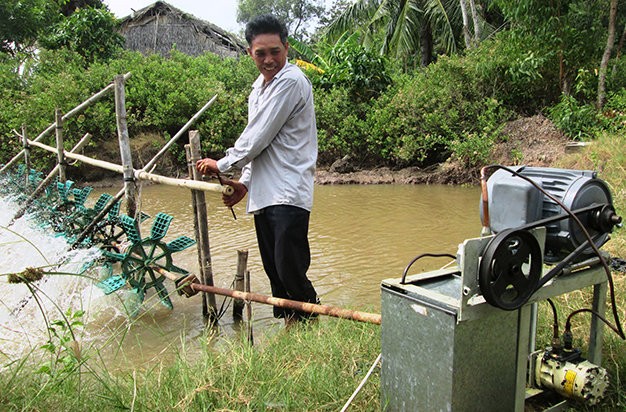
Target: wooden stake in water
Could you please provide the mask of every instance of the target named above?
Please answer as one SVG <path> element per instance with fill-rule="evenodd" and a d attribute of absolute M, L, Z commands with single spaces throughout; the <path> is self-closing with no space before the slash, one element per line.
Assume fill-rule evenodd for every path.
<path fill-rule="evenodd" d="M 137 210 L 137 198 L 131 149 L 127 125 L 127 119 L 125 105 L 125 98 L 124 77 L 121 75 L 117 75 L 114 80 L 115 88 L 115 103 L 117 127 L 121 159 L 123 168 L 124 186 L 127 215 L 136 218 Z"/>
<path fill-rule="evenodd" d="M 237 269 L 235 277 L 234 289 L 240 291 L 245 291 L 245 273 L 247 269 L 248 250 L 238 250 L 237 253 L 238 254 Z M 233 305 L 233 317 L 235 320 L 239 320 L 243 319 L 244 299 L 235 299 Z"/>
<path fill-rule="evenodd" d="M 55 109 L 55 118 L 56 126 L 55 131 L 56 135 L 57 155 L 57 163 L 59 167 L 59 182 L 64 183 L 66 182 L 66 172 L 64 152 L 63 122 L 63 118 L 60 109 Z"/>
<path fill-rule="evenodd" d="M 201 282 L 206 285 L 213 286 L 213 276 L 211 260 L 207 211 L 206 210 L 206 201 L 204 192 L 193 190 L 192 197 L 194 204 L 194 220 L 197 227 L 197 235 L 196 237 L 201 278 Z M 188 160 L 190 175 L 194 180 L 201 180 L 201 176 L 195 167 L 195 163 L 199 159 L 201 150 L 200 136 L 198 131 L 190 131 L 189 136 L 189 158 Z M 203 315 L 211 320 L 215 319 L 217 313 L 215 295 L 211 293 L 203 293 Z"/>
<path fill-rule="evenodd" d="M 250 344 L 254 344 L 252 324 L 252 312 L 251 303 L 250 299 L 246 299 L 245 302 L 246 306 L 247 318 L 247 334 L 248 340 Z M 249 294 L 251 292 L 250 281 L 250 271 L 246 270 L 245 275 L 245 290 L 244 292 Z"/>

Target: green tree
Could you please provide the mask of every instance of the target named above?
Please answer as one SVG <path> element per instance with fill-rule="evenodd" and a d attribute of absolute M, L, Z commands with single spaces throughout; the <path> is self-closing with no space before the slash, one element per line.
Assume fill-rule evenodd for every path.
<path fill-rule="evenodd" d="M 435 45 L 447 54 L 456 51 L 458 43 L 457 34 L 461 32 L 462 22 L 459 0 L 359 0 L 346 8 L 344 12 L 328 26 L 326 34 L 332 38 L 336 38 L 346 31 L 353 31 L 359 27 L 363 36 L 363 43 L 371 47 L 379 43 L 375 39 L 382 31 L 382 45 L 380 49 L 381 53 L 406 60 L 415 56 L 419 56 L 421 65 L 426 66 L 434 60 Z"/>
<path fill-rule="evenodd" d="M 108 9 L 102 2 L 102 0 L 61 0 L 61 6 L 60 11 L 64 16 L 68 17 L 79 9 L 88 7 Z"/>
<path fill-rule="evenodd" d="M 58 49 L 64 47 L 77 52 L 85 58 L 88 64 L 101 59 L 105 60 L 111 58 L 123 45 L 123 38 L 117 31 L 117 20 L 106 8 L 98 8 L 88 7 L 80 8 L 75 12 L 52 27 L 49 34 L 41 38 L 40 44 L 47 49 Z"/>
<path fill-rule="evenodd" d="M 263 14 L 273 14 L 286 24 L 290 35 L 297 39 L 302 40 L 309 37 L 309 32 L 312 28 L 310 22 L 320 19 L 323 15 L 325 11 L 322 0 L 277 0 L 269 2 L 265 0 L 238 0 L 237 21 L 244 24 L 256 16 Z"/>
<path fill-rule="evenodd" d="M 535 38 L 535 43 L 548 52 L 559 75 L 559 85 L 562 92 L 566 94 L 572 93 L 574 82 L 579 75 L 581 70 L 594 70 L 598 67 L 606 42 L 606 21 L 609 13 L 608 2 L 602 2 L 582 0 L 561 0 L 548 2 L 541 0 L 494 0 L 493 5 L 499 8 L 503 13 L 513 33 L 519 33 L 525 36 L 529 35 Z M 537 48 L 532 43 L 529 48 Z M 591 91 L 596 88 L 589 85 Z"/>
<path fill-rule="evenodd" d="M 41 0 L 2 0 L 0 3 L 0 51 L 7 54 L 14 56 L 29 49 L 33 48 L 40 33 L 53 22 L 57 20 L 57 14 L 58 6 L 55 1 Z"/>

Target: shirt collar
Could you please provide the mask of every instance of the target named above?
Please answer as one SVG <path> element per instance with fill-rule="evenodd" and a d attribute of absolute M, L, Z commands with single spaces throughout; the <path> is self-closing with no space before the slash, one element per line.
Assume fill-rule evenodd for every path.
<path fill-rule="evenodd" d="M 265 82 L 264 81 L 263 75 L 259 75 L 257 79 L 253 84 L 253 88 L 264 88 L 268 86 L 276 80 L 284 75 L 290 66 L 293 66 L 293 64 L 286 62 L 285 66 L 266 84 L 262 84 Z"/>

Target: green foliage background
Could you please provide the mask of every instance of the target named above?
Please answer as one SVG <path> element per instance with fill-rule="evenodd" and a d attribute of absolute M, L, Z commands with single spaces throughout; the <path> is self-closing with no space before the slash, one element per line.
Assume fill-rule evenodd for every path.
<path fill-rule="evenodd" d="M 320 151 L 319 164 L 325 166 L 348 154 L 358 166 L 422 167 L 454 158 L 471 168 L 488 163 L 493 143 L 507 138 L 500 133 L 505 122 L 516 117 L 543 112 L 572 139 L 590 139 L 600 130 L 618 130 L 622 128 L 626 103 L 626 58 L 613 59 L 608 81 L 608 103 L 601 114 L 593 107 L 597 79 L 589 58 L 568 66 L 577 67 L 570 94 L 562 94 L 559 84 L 559 60 L 539 32 L 509 30 L 500 32 L 465 53 L 439 57 L 437 62 L 424 68 L 408 70 L 353 41 L 344 41 L 326 51 L 324 70 L 305 69 L 314 85 Z M 223 59 L 211 54 L 192 58 L 174 50 L 168 58 L 119 50 L 106 59 L 62 47 L 55 50 L 44 50 L 24 63 L 0 54 L 0 82 L 3 92 L 0 96 L 0 163 L 7 161 L 20 148 L 14 133 L 26 124 L 29 136 L 34 137 L 53 122 L 55 107 L 65 113 L 111 82 L 115 75 L 131 72 L 132 76 L 126 83 L 126 101 L 130 137 L 151 133 L 171 137 L 216 93 L 219 99 L 193 126 L 201 132 L 204 155 L 219 157 L 234 141 L 246 125 L 248 92 L 258 72 L 248 57 Z M 65 123 L 66 146 L 70 147 L 86 133 L 93 134 L 92 145 L 117 138 L 113 97 L 109 96 Z M 184 139 L 173 149 L 182 170 L 185 165 L 181 149 Z M 50 163 L 41 163 L 35 167 L 49 167 Z"/>

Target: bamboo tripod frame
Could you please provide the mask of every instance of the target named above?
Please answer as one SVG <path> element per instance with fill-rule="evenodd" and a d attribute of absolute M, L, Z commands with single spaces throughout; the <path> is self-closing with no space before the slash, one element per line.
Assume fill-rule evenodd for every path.
<path fill-rule="evenodd" d="M 242 316 L 242 301 L 246 304 L 250 318 L 250 300 L 277 306 L 290 308 L 306 312 L 327 315 L 371 323 L 380 324 L 380 315 L 361 312 L 323 305 L 291 301 L 250 293 L 249 284 L 249 272 L 246 268 L 247 262 L 247 251 L 239 251 L 236 284 L 237 290 L 218 288 L 213 285 L 206 208 L 204 197 L 205 192 L 216 194 L 233 194 L 233 188 L 229 186 L 204 182 L 195 169 L 195 161 L 200 158 L 200 137 L 197 131 L 190 131 L 190 144 L 185 146 L 189 168 L 189 179 L 177 179 L 151 173 L 160 158 L 216 100 L 216 95 L 199 110 L 181 129 L 143 168 L 138 170 L 133 168 L 130 144 L 126 121 L 124 84 L 131 74 L 115 76 L 115 81 L 63 116 L 58 109 L 55 113 L 55 121 L 35 139 L 31 140 L 27 138 L 25 127 L 21 130 L 25 148 L 0 170 L 5 171 L 25 154 L 27 162 L 31 156 L 30 147 L 36 147 L 57 155 L 57 164 L 44 181 L 49 183 L 56 175 L 65 180 L 65 159 L 71 159 L 96 167 L 122 174 L 124 178 L 124 187 L 94 219 L 91 223 L 78 237 L 74 244 L 80 243 L 100 220 L 105 216 L 117 201 L 125 198 L 128 215 L 134 217 L 137 213 L 137 192 L 134 187 L 136 181 L 147 181 L 191 190 L 194 213 L 194 225 L 198 250 L 201 283 L 191 285 L 195 290 L 203 292 L 203 315 L 211 319 L 217 312 L 214 293 L 238 299 L 232 312 L 236 318 Z M 115 101 L 118 136 L 122 165 L 96 159 L 76 153 L 88 142 L 90 136 L 86 135 L 70 152 L 63 149 L 63 121 L 78 113 L 104 96 L 111 90 L 115 90 Z M 40 142 L 51 130 L 55 130 L 57 147 L 53 147 Z M 26 207 L 42 190 L 38 187 L 29 200 Z M 27 208 L 23 207 L 19 216 L 14 217 L 13 222 L 22 215 Z M 248 339 L 252 340 L 250 323 Z"/>

